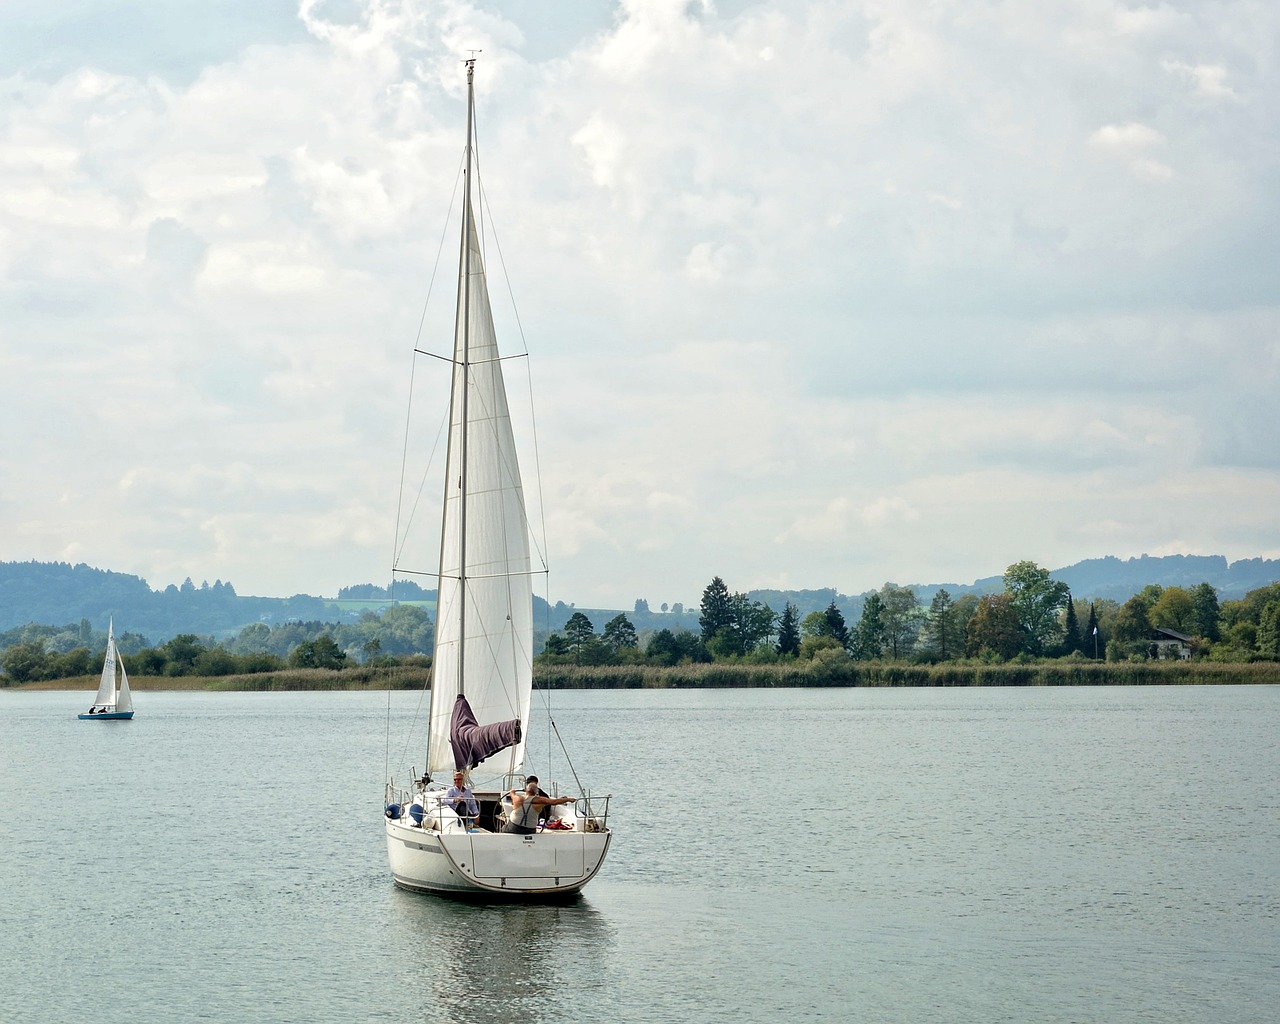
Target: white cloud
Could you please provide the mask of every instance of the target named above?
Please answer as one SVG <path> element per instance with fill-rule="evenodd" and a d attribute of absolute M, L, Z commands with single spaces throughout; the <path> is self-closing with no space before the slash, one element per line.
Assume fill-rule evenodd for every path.
<path fill-rule="evenodd" d="M 1089 141 L 1091 145 L 1126 162 L 1135 177 L 1152 182 L 1165 181 L 1173 177 L 1173 171 L 1166 165 L 1148 155 L 1149 151 L 1163 146 L 1166 139 L 1157 131 L 1138 122 L 1119 125 L 1106 125 L 1094 132 Z"/>
<path fill-rule="evenodd" d="M 0 558 L 80 558 L 166 583 L 222 577 L 247 593 L 323 592 L 386 575 L 409 352 L 439 253 L 425 345 L 448 333 L 456 236 L 440 233 L 459 170 L 463 52 L 480 47 L 477 87 L 489 265 L 497 306 L 505 306 L 505 263 L 533 358 L 555 599 L 629 607 L 636 596 L 692 603 L 715 573 L 737 590 L 770 580 L 859 591 L 885 582 L 968 580 L 1028 556 L 1046 564 L 1187 546 L 1237 557 L 1280 550 L 1272 405 L 1280 374 L 1274 139 L 1280 94 L 1266 49 L 1280 15 L 1258 7 L 938 4 L 628 1 L 604 10 L 451 0 L 304 5 L 297 23 L 223 26 L 215 7 L 192 14 L 189 67 L 148 66 L 145 45 L 96 61 L 107 39 L 81 41 L 81 66 L 53 69 L 33 40 L 7 58 L 0 124 L 0 401 L 23 437 L 0 454 Z M 507 339 L 520 335 L 508 311 L 497 310 Z"/>
<path fill-rule="evenodd" d="M 1121 125 L 1105 125 L 1094 132 L 1090 139 L 1092 145 L 1127 156 L 1163 144 L 1165 140 L 1159 132 L 1145 125 L 1136 123 L 1129 123 Z"/>
<path fill-rule="evenodd" d="M 1165 70 L 1191 82 L 1198 95 L 1213 100 L 1240 100 L 1238 94 L 1227 84 L 1228 72 L 1224 66 L 1207 64 L 1193 65 L 1180 61 L 1166 60 L 1161 64 Z"/>

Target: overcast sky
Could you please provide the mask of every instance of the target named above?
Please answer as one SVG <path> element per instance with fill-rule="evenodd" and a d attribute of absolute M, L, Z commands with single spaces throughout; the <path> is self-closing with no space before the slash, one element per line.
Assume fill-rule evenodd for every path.
<path fill-rule="evenodd" d="M 1280 122 L 1280 5 L 1254 2 L 751 0 L 339 0 L 3 0 L 0 16 L 0 560 L 66 560 L 141 575 L 152 585 L 222 579 L 248 595 L 321 594 L 390 577 L 413 349 L 463 150 L 465 51 L 481 50 L 476 79 L 483 185 L 492 210 L 489 261 L 496 307 L 510 289 L 524 337 L 498 309 L 507 348 L 529 349 L 550 576 L 540 593 L 585 607 L 696 602 L 714 574 L 735 590 L 974 581 L 1025 558 L 1052 569 L 1092 556 L 1185 553 L 1280 557 Z M 431 301 L 451 305 L 456 241 L 451 227 Z M 430 482 L 418 516 L 433 519 L 439 483 Z"/>

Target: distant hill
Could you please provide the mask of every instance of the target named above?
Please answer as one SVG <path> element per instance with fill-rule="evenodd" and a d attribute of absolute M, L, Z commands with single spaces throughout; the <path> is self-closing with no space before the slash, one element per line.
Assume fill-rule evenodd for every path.
<path fill-rule="evenodd" d="M 240 597 L 230 583 L 205 581 L 198 587 L 190 580 L 154 592 L 141 577 L 78 564 L 29 562 L 0 562 L 0 631 L 33 622 L 58 626 L 86 619 L 95 627 L 104 630 L 109 616 L 119 629 L 143 635 L 156 644 L 183 632 L 220 637 L 234 634 L 247 624 L 259 621 L 274 625 L 293 619 L 308 621 L 342 621 L 344 613 L 337 603 L 301 594 L 286 598 Z"/>
<path fill-rule="evenodd" d="M 1122 560 L 1114 556 L 1085 560 L 1070 566 L 1050 571 L 1051 578 L 1067 583 L 1076 602 L 1109 599 L 1122 603 L 1151 584 L 1189 588 L 1206 581 L 1216 588 L 1220 600 L 1241 599 L 1248 592 L 1280 580 L 1280 560 L 1247 559 L 1229 563 L 1224 556 L 1173 555 L 1156 557 L 1145 555 Z M 787 600 L 798 607 L 801 619 L 812 611 L 823 610 L 833 601 L 849 623 L 859 619 L 868 592 L 854 596 L 839 594 L 833 589 L 793 591 L 761 590 L 749 591 L 748 596 L 780 612 Z M 954 598 L 968 594 L 980 595 L 1002 592 L 1002 574 L 975 580 L 972 584 L 949 583 L 909 584 L 921 603 L 927 606 L 938 590 L 945 589 Z"/>
<path fill-rule="evenodd" d="M 1052 578 L 1067 583 L 1076 601 L 1092 599 L 1110 599 L 1122 603 L 1151 584 L 1188 588 L 1207 582 L 1216 588 L 1220 600 L 1242 599 L 1246 593 L 1280 580 L 1280 560 L 1253 558 L 1230 563 L 1222 556 L 1173 555 L 1165 556 L 1141 556 L 1122 560 L 1114 556 L 1086 560 L 1050 572 Z M 937 590 L 945 588 L 953 597 L 968 593 L 982 594 L 998 592 L 1003 589 L 1002 576 L 994 576 L 974 581 L 972 585 L 948 584 L 921 585 L 913 588 L 926 603 Z"/>
<path fill-rule="evenodd" d="M 230 582 L 173 585 L 153 591 L 141 577 L 87 566 L 29 561 L 0 563 L 0 632 L 29 623 L 64 625 L 87 619 L 94 628 L 105 629 L 107 618 L 113 616 L 117 630 L 141 634 L 156 645 L 182 632 L 228 639 L 253 622 L 277 625 L 290 621 L 354 622 L 365 611 L 403 600 L 433 605 L 436 594 L 413 583 L 396 583 L 394 592 L 372 583 L 344 587 L 336 600 L 300 594 L 285 598 L 240 596 Z M 1077 603 L 1091 599 L 1124 601 L 1148 585 L 1191 587 L 1206 581 L 1217 588 L 1221 600 L 1239 599 L 1250 591 L 1280 580 L 1280 560 L 1253 558 L 1230 563 L 1222 556 L 1178 555 L 1155 557 L 1145 555 L 1135 558 L 1102 557 L 1051 571 L 1051 576 L 1068 584 Z M 534 625 L 539 632 L 560 630 L 575 611 L 585 613 L 598 633 L 612 617 L 623 611 L 638 631 L 698 629 L 699 609 L 678 606 L 666 611 L 651 611 L 644 599 L 627 609 L 587 609 L 558 601 L 552 606 L 535 596 Z M 780 612 L 788 601 L 796 605 L 802 617 L 834 602 L 850 624 L 859 618 L 866 595 L 844 595 L 831 588 L 807 590 L 754 590 L 747 595 Z M 946 588 L 953 597 L 1001 591 L 1000 575 L 963 583 L 911 585 L 920 601 L 927 605 L 938 589 Z"/>

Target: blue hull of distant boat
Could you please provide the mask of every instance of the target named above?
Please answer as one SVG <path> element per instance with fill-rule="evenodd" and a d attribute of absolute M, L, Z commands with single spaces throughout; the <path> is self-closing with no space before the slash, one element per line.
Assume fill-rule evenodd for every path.
<path fill-rule="evenodd" d="M 82 720 L 127 720 L 132 719 L 134 712 L 129 710 L 128 712 L 117 712 L 98 714 L 81 714 L 77 717 Z"/>

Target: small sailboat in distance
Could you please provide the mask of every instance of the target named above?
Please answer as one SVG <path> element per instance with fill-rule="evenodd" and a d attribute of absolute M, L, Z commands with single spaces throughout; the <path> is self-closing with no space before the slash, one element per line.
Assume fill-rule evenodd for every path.
<path fill-rule="evenodd" d="M 134 712 L 128 680 L 123 661 L 117 650 L 113 633 L 113 623 L 109 620 L 108 640 L 100 684 L 89 712 L 78 715 L 78 719 L 109 720 L 131 720 Z M 119 685 L 117 690 L 117 667 L 119 674 Z"/>

